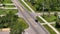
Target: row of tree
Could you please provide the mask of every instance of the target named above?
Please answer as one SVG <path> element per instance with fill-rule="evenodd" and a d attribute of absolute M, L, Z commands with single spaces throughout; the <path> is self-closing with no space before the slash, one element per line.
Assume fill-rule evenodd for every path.
<path fill-rule="evenodd" d="M 5 28 L 9 27 L 10 29 L 10 34 L 23 34 L 21 33 L 25 30 L 24 29 L 22 25 L 23 24 L 19 22 L 21 21 L 17 20 L 19 19 L 17 15 L 14 14 L 16 13 L 9 11 L 9 13 L 8 13 L 4 16 L 1 17 L 0 15 L 0 28 Z"/>
<path fill-rule="evenodd" d="M 3 3 L 4 1 L 5 0 L 0 0 L 0 3 Z"/>
<path fill-rule="evenodd" d="M 45 11 L 47 9 L 52 11 L 59 10 L 58 8 L 60 7 L 60 0 L 42 0 L 44 1 L 36 0 L 29 0 L 29 2 L 33 5 L 31 6 L 35 6 L 36 10 L 41 11 L 44 9 Z M 44 8 L 43 9 L 43 7 L 44 7 Z"/>
<path fill-rule="evenodd" d="M 35 7 L 37 11 L 42 11 L 43 13 L 43 18 L 44 16 L 44 12 L 48 12 L 48 17 L 50 17 L 50 12 L 52 11 L 56 11 L 56 10 L 60 11 L 59 7 L 60 9 L 60 0 L 28 0 L 32 5 L 33 6 Z M 55 12 L 54 15 L 57 16 L 57 12 Z"/>

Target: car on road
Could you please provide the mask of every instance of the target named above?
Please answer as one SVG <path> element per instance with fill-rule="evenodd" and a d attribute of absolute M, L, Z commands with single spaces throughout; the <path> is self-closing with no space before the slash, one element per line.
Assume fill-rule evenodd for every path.
<path fill-rule="evenodd" d="M 35 18 L 35 22 L 38 22 L 37 18 L 36 20 Z"/>

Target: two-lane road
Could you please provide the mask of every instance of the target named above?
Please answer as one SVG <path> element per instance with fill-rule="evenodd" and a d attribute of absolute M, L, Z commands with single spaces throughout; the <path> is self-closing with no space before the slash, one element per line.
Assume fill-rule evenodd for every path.
<path fill-rule="evenodd" d="M 22 6 L 18 0 L 12 0 L 12 1 L 17 8 L 18 8 L 19 12 L 20 13 L 21 13 L 24 18 L 32 29 L 34 30 L 35 34 L 49 34 L 49 32 L 44 29 L 41 25 L 36 22 L 35 21 L 33 15 L 29 14 L 27 10 Z"/>

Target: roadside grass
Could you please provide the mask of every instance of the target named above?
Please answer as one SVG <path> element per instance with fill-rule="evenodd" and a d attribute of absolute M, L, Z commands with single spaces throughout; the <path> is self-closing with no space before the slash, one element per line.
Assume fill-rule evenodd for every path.
<path fill-rule="evenodd" d="M 42 21 L 38 16 L 36 17 L 37 19 L 40 23 L 44 23 L 44 21 Z"/>
<path fill-rule="evenodd" d="M 43 18 L 49 22 L 53 22 L 56 21 L 56 17 L 53 15 L 47 16 L 49 15 L 45 15 L 44 18 L 42 15 Z"/>
<path fill-rule="evenodd" d="M 19 1 L 28 11 L 32 11 L 20 0 Z"/>
<path fill-rule="evenodd" d="M 24 29 L 25 29 L 29 27 L 25 20 L 22 18 L 17 19 L 21 22 L 20 23 Z"/>
<path fill-rule="evenodd" d="M 5 0 L 1 2 L 0 0 L 0 4 L 1 4 L 4 3 L 2 4 L 12 3 L 12 1 L 10 0 Z"/>
<path fill-rule="evenodd" d="M 56 31 L 55 33 L 53 29 L 52 29 L 47 25 L 43 25 L 50 33 L 51 34 L 56 34 Z"/>
<path fill-rule="evenodd" d="M 14 8 L 16 6 L 12 5 L 6 5 L 3 7 L 10 8 Z"/>
<path fill-rule="evenodd" d="M 17 13 L 19 11 L 16 9 L 0 9 L 0 16 L 1 14 L 5 14 L 9 13 L 10 10 L 11 12 L 14 11 L 12 12 Z"/>
<path fill-rule="evenodd" d="M 57 25 L 55 24 L 51 24 L 51 25 L 57 29 L 60 33 L 60 28 L 57 28 L 55 26 Z"/>
<path fill-rule="evenodd" d="M 12 3 L 12 1 L 10 0 L 4 0 L 3 4 L 4 2 L 4 4 L 7 3 Z"/>

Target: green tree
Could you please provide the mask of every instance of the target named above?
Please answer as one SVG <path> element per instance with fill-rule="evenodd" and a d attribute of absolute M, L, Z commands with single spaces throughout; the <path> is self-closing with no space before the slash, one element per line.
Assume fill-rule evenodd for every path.
<path fill-rule="evenodd" d="M 24 29 L 23 25 L 21 21 L 17 19 L 16 15 L 15 18 L 16 16 L 16 21 L 12 23 L 11 24 L 11 28 L 10 32 L 11 30 L 10 34 L 23 34 L 21 33 L 25 30 Z"/>
<path fill-rule="evenodd" d="M 4 7 L 5 7 L 5 4 L 1 5 Z"/>
<path fill-rule="evenodd" d="M 36 1 L 34 0 L 30 0 L 30 1 L 32 5 L 32 6 L 36 4 Z"/>
<path fill-rule="evenodd" d="M 18 24 L 16 24 L 12 26 L 10 34 L 22 34 L 22 33 L 24 30 L 22 25 L 20 24 L 22 23 L 16 22 Z"/>
<path fill-rule="evenodd" d="M 60 19 L 57 15 L 56 24 L 56 28 L 60 28 Z"/>
<path fill-rule="evenodd" d="M 60 20 L 58 19 L 57 18 L 56 24 L 56 28 L 60 28 Z"/>
<path fill-rule="evenodd" d="M 42 11 L 43 9 L 43 5 L 40 3 L 36 5 L 36 10 L 38 11 Z"/>
<path fill-rule="evenodd" d="M 0 0 L 0 3 L 3 3 L 4 1 L 5 0 Z"/>
<path fill-rule="evenodd" d="M 53 4 L 50 4 L 50 10 L 54 11 L 55 10 L 56 10 Z"/>
<path fill-rule="evenodd" d="M 56 13 L 55 11 L 54 16 L 56 16 L 57 18 L 58 15 L 57 11 Z"/>
<path fill-rule="evenodd" d="M 23 34 L 21 33 L 25 30 L 24 29 L 22 25 L 18 20 L 18 16 L 14 14 L 14 13 L 10 11 L 7 15 L 11 22 L 9 23 L 10 25 L 10 30 L 11 28 L 10 33 L 11 34 Z"/>

